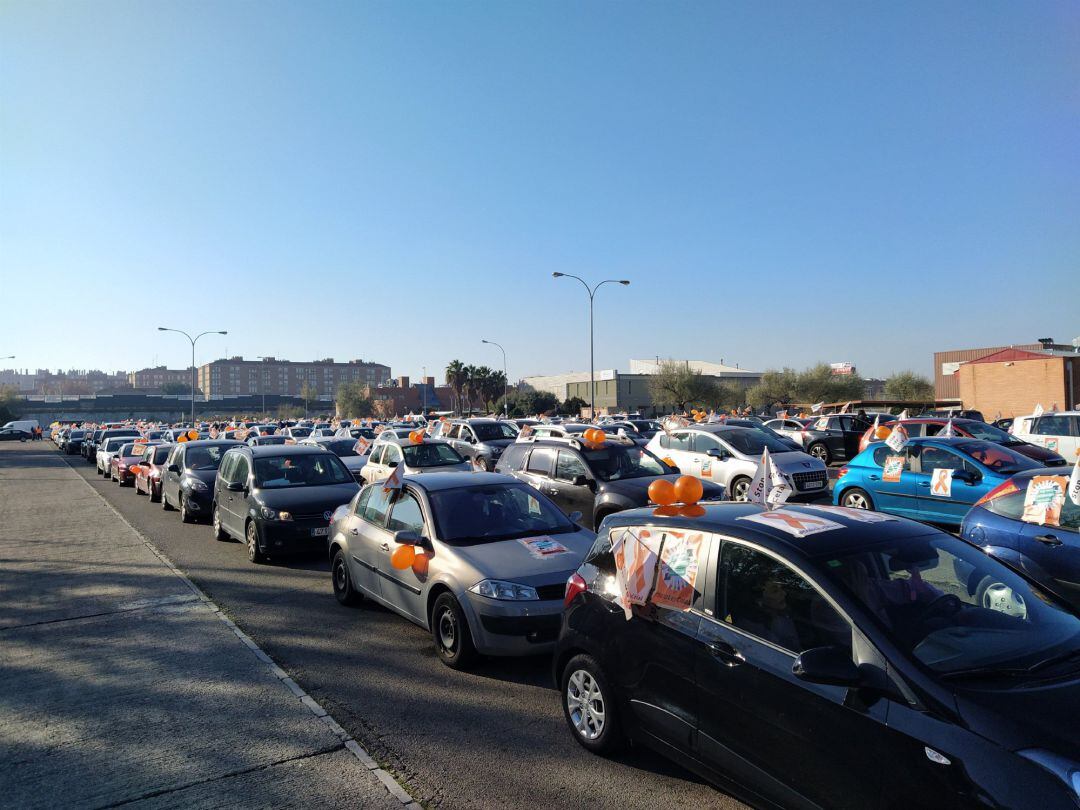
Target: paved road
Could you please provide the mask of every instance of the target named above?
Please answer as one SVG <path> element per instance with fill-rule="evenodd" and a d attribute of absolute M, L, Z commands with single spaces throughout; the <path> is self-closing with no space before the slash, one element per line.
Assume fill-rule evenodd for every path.
<path fill-rule="evenodd" d="M 652 752 L 635 750 L 614 761 L 589 755 L 569 737 L 549 674 L 549 658 L 489 660 L 469 674 L 452 671 L 437 660 L 428 634 L 392 613 L 369 604 L 350 609 L 339 606 L 332 595 L 328 564 L 319 558 L 260 566 L 250 565 L 240 544 L 214 541 L 208 525 L 183 525 L 175 513 L 102 479 L 77 455 L 69 463 L 220 606 L 381 762 L 402 778 L 415 798 L 432 806 L 465 807 L 531 806 L 653 809 L 658 806 L 739 807 L 744 806 Z"/>

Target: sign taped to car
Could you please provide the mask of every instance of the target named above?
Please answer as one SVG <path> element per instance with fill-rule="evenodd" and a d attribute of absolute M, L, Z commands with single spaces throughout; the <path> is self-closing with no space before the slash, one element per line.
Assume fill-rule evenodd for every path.
<path fill-rule="evenodd" d="M 736 519 L 757 523 L 777 529 L 798 538 L 802 538 L 819 533 L 844 528 L 843 524 L 824 518 L 812 517 L 800 512 L 767 511 L 756 514 L 743 516 Z"/>
<path fill-rule="evenodd" d="M 905 460 L 903 456 L 892 455 L 886 457 L 884 461 L 882 475 L 882 481 L 895 483 L 901 480 Z"/>
<path fill-rule="evenodd" d="M 1033 476 L 1028 483 L 1021 519 L 1025 522 L 1041 525 L 1059 526 L 1061 511 L 1064 504 L 1066 491 L 1070 481 L 1064 476 L 1047 476 Z"/>
<path fill-rule="evenodd" d="M 799 507 L 843 516 L 863 523 L 877 523 L 895 521 L 900 520 L 896 516 L 868 510 L 839 506 L 819 504 L 806 504 Z"/>
<path fill-rule="evenodd" d="M 895 453 L 899 453 L 903 446 L 908 442 L 909 436 L 902 424 L 898 424 L 892 430 L 889 435 L 885 440 L 885 444 Z"/>
<path fill-rule="evenodd" d="M 686 612 L 692 606 L 698 573 L 701 568 L 705 535 L 697 532 L 691 533 L 667 531 L 656 534 L 646 529 L 636 532 L 629 528 L 612 530 L 612 552 L 616 567 L 616 603 L 623 608 L 626 619 L 632 619 L 632 605 L 643 606 L 650 603 L 659 607 Z"/>
<path fill-rule="evenodd" d="M 951 493 L 954 470 L 951 468 L 934 468 L 932 473 L 931 486 L 931 495 L 939 497 L 951 498 Z"/>
<path fill-rule="evenodd" d="M 547 536 L 520 539 L 517 541 L 528 550 L 531 556 L 537 559 L 542 559 L 562 554 L 570 553 L 570 550 L 557 541 Z"/>

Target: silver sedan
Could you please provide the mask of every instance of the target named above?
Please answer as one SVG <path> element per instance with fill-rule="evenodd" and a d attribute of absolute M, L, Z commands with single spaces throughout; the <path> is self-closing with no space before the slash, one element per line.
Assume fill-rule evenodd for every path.
<path fill-rule="evenodd" d="M 574 573 L 595 540 L 595 534 L 575 524 L 539 491 L 507 475 L 469 472 L 404 477 L 401 489 L 386 489 L 381 482 L 367 486 L 335 514 L 331 524 L 329 549 L 334 593 L 340 604 L 353 605 L 368 597 L 430 631 L 441 660 L 453 668 L 466 668 L 478 654 L 511 656 L 550 653 L 558 632 L 566 580 Z"/>

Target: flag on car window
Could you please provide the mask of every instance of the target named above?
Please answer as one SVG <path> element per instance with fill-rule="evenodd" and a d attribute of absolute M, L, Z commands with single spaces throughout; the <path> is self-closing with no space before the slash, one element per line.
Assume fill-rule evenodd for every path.
<path fill-rule="evenodd" d="M 955 438 L 957 434 L 954 429 L 952 416 L 950 417 L 942 431 L 939 434 L 939 438 Z"/>
<path fill-rule="evenodd" d="M 903 425 L 898 423 L 892 430 L 889 435 L 885 440 L 886 445 L 896 453 L 898 453 L 908 441 L 909 436 Z"/>
<path fill-rule="evenodd" d="M 364 455 L 370 445 L 369 441 L 364 436 L 360 436 L 355 443 L 353 449 L 358 455 Z"/>
<path fill-rule="evenodd" d="M 1074 505 L 1080 506 L 1080 454 L 1078 456 L 1069 480 L 1068 495 Z"/>
<path fill-rule="evenodd" d="M 1039 402 L 1035 407 L 1033 412 L 1033 416 L 1037 417 L 1042 415 L 1044 411 L 1043 406 Z"/>
<path fill-rule="evenodd" d="M 402 466 L 398 465 L 393 471 L 383 482 L 383 491 L 388 492 L 394 490 L 400 490 L 402 487 Z"/>
<path fill-rule="evenodd" d="M 757 471 L 749 486 L 747 497 L 749 502 L 761 504 L 770 507 L 776 507 L 786 502 L 791 493 L 791 489 L 783 475 L 774 465 L 766 447 L 763 452 Z"/>

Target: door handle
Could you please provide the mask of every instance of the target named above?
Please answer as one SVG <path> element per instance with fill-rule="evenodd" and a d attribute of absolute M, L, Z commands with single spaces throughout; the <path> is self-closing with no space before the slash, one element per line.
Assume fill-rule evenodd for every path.
<path fill-rule="evenodd" d="M 733 667 L 745 662 L 744 656 L 731 645 L 723 642 L 709 642 L 707 646 L 711 654 L 729 667 Z"/>
<path fill-rule="evenodd" d="M 1062 545 L 1062 541 L 1052 534 L 1036 535 L 1034 539 L 1048 546 L 1058 546 Z"/>
<path fill-rule="evenodd" d="M 554 488 L 549 488 L 548 493 L 552 495 L 557 495 L 558 493 L 558 489 Z"/>
<path fill-rule="evenodd" d="M 354 527 L 355 528 L 350 529 L 350 533 L 353 535 L 359 535 L 359 533 L 358 529 Z"/>
<path fill-rule="evenodd" d="M 380 545 L 380 548 L 384 551 L 389 551 L 389 547 L 388 543 L 385 542 Z"/>
<path fill-rule="evenodd" d="M 921 487 L 927 488 L 931 485 L 930 484 L 929 482 L 923 482 L 921 481 L 917 484 Z"/>
<path fill-rule="evenodd" d="M 880 477 L 876 475 L 869 475 L 868 477 L 870 481 L 871 480 L 875 481 L 880 480 Z"/>

